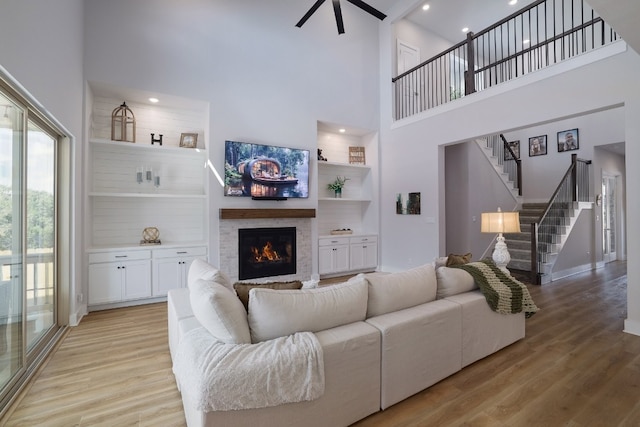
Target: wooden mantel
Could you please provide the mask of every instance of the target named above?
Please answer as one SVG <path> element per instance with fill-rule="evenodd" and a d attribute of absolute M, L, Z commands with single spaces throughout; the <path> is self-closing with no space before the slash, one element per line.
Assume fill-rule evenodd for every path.
<path fill-rule="evenodd" d="M 220 219 L 249 219 L 272 218 L 315 218 L 316 214 L 316 209 L 244 209 L 220 208 Z"/>

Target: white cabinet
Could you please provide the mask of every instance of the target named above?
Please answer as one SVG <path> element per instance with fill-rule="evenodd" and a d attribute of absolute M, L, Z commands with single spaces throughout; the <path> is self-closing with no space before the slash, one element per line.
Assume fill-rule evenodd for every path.
<path fill-rule="evenodd" d="M 107 252 L 90 254 L 89 261 L 89 278 L 88 299 L 89 305 L 98 305 L 151 297 L 151 268 L 150 251 L 144 250 L 141 251 Z"/>
<path fill-rule="evenodd" d="M 350 270 L 376 269 L 378 262 L 377 236 L 359 236 L 350 238 Z"/>
<path fill-rule="evenodd" d="M 358 235 L 360 236 L 319 237 L 319 275 L 330 275 L 336 273 L 346 273 L 354 271 L 373 270 L 377 268 L 378 262 L 377 235 Z"/>
<path fill-rule="evenodd" d="M 323 238 L 319 239 L 319 274 L 330 274 L 342 272 L 349 270 L 349 237 L 342 237 L 340 238 Z"/>
<path fill-rule="evenodd" d="M 153 292 L 153 296 L 166 296 L 168 290 L 187 286 L 187 280 L 189 268 L 192 261 L 197 258 L 206 260 L 207 248 L 203 246 L 201 247 L 194 247 L 163 249 L 153 250 L 153 284 L 152 288 Z"/>

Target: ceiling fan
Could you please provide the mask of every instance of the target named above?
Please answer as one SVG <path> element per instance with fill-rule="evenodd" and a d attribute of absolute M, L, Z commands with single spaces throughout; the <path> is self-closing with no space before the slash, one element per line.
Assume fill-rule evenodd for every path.
<path fill-rule="evenodd" d="M 386 15 L 378 10 L 367 4 L 361 0 L 346 0 L 356 6 L 381 20 L 386 19 Z M 336 22 L 339 34 L 343 34 L 345 32 L 340 3 L 340 0 L 332 0 Z M 296 25 L 296 27 L 301 27 L 315 12 L 326 0 L 317 0 L 315 3 L 307 12 Z"/>

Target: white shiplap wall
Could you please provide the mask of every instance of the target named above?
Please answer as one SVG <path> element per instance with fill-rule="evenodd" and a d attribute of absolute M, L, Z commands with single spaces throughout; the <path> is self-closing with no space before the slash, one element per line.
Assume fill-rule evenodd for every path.
<path fill-rule="evenodd" d="M 91 118 L 91 132 L 88 174 L 90 233 L 89 248 L 101 248 L 139 246 L 144 227 L 158 227 L 163 245 L 207 244 L 207 195 L 205 166 L 206 156 L 204 133 L 205 116 L 202 111 L 152 106 L 126 101 L 136 116 L 136 143 L 109 141 L 111 134 L 111 113 L 124 101 L 103 97 L 94 97 Z M 156 188 L 151 182 L 136 183 L 137 168 L 149 168 L 160 177 L 160 186 Z M 198 149 L 179 147 L 180 133 L 198 133 Z M 151 145 L 150 135 L 153 131 L 156 138 L 163 133 L 163 145 Z"/>
<path fill-rule="evenodd" d="M 113 111 L 125 101 L 134 114 L 136 121 L 136 144 L 151 144 L 151 133 L 154 133 L 157 139 L 161 133 L 163 137 L 163 146 L 170 147 L 179 147 L 181 133 L 198 133 L 198 148 L 205 148 L 204 141 L 204 125 L 206 118 L 203 112 L 198 110 L 176 109 L 153 105 L 140 104 L 135 102 L 95 96 L 93 105 L 91 121 L 92 138 L 101 139 L 111 139 L 111 116 Z"/>

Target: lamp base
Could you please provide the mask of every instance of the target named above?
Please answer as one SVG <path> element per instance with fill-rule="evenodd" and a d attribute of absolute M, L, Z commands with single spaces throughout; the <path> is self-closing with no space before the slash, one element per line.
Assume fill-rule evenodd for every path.
<path fill-rule="evenodd" d="M 506 267 L 511 259 L 509 252 L 508 252 L 506 243 L 502 233 L 499 233 L 495 247 L 492 256 L 493 261 L 497 267 L 507 274 L 510 274 Z"/>

